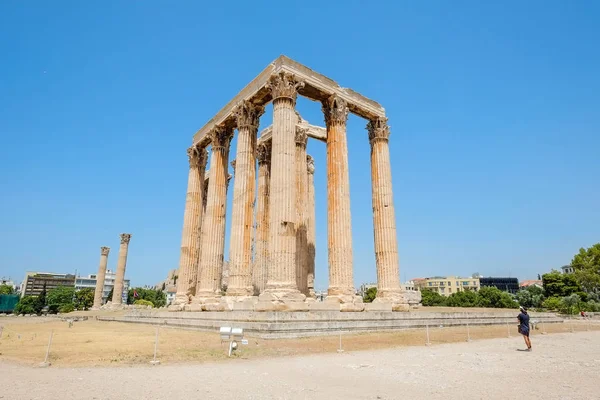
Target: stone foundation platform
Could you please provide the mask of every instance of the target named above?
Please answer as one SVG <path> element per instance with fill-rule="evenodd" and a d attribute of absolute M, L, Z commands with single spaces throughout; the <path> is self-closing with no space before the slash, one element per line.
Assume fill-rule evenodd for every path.
<path fill-rule="evenodd" d="M 268 339 L 290 338 L 381 331 L 389 331 L 430 327 L 466 325 L 474 326 L 489 325 L 509 325 L 515 335 L 518 310 L 503 312 L 392 312 L 386 311 L 352 312 L 327 311 L 271 312 L 236 311 L 218 312 L 178 312 L 135 310 L 123 316 L 98 316 L 97 320 L 148 324 L 179 328 L 217 332 L 221 326 L 243 328 L 246 336 Z M 562 323 L 564 319 L 552 313 L 530 313 L 531 323 Z"/>

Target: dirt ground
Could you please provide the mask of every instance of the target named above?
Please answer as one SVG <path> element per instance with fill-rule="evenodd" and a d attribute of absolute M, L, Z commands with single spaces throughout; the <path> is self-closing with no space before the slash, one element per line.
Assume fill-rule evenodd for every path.
<path fill-rule="evenodd" d="M 599 392 L 597 379 L 600 368 L 600 333 L 596 331 L 579 331 L 574 333 L 535 335 L 532 339 L 534 348 L 532 352 L 524 352 L 522 339 L 517 337 L 425 346 L 416 346 L 362 351 L 255 359 L 238 358 L 222 362 L 129 367 L 69 368 L 36 368 L 0 361 L 0 399 L 53 400 L 95 399 L 99 400 L 132 399 L 324 399 L 502 399 L 513 398 L 566 399 L 597 399 Z M 314 343 L 313 339 L 302 342 Z"/>
<path fill-rule="evenodd" d="M 44 360 L 50 335 L 53 331 L 49 360 L 54 367 L 86 367 L 147 365 L 153 358 L 156 327 L 147 325 L 112 322 L 101 322 L 93 320 L 75 322 L 70 329 L 68 323 L 53 318 L 29 317 L 3 317 L 0 322 L 3 328 L 0 340 L 0 361 L 35 366 Z M 163 364 L 216 362 L 227 360 L 227 344 L 221 342 L 217 332 L 203 332 L 160 327 L 157 357 Z M 249 338 L 249 344 L 241 347 L 235 357 L 251 360 L 269 357 L 278 357 L 337 352 L 340 347 L 340 336 L 328 336 L 311 338 L 270 340 Z M 342 335 L 341 346 L 345 352 L 426 345 L 427 333 L 425 328 L 392 332 Z M 494 338 L 508 338 L 519 339 L 516 324 L 506 326 L 468 327 L 430 327 L 429 340 L 432 345 L 447 343 Z M 545 330 L 548 334 L 600 330 L 600 322 L 589 323 L 575 320 L 571 323 L 547 324 L 532 332 L 533 340 Z"/>

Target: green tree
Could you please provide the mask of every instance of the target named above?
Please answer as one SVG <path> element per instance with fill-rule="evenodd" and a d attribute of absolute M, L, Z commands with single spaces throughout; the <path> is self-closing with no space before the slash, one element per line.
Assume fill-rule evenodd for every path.
<path fill-rule="evenodd" d="M 529 290 L 525 289 L 520 289 L 516 294 L 516 299 L 519 304 L 520 305 L 528 308 L 533 307 L 533 295 Z"/>
<path fill-rule="evenodd" d="M 564 311 L 570 314 L 577 312 L 575 308 L 579 303 L 581 299 L 580 296 L 574 293 L 568 296 L 563 297 L 561 301 L 562 305 L 562 311 Z"/>
<path fill-rule="evenodd" d="M 112 299 L 114 291 L 114 287 L 112 287 L 107 296 L 107 298 L 106 302 L 111 301 L 112 301 Z"/>
<path fill-rule="evenodd" d="M 136 288 L 129 289 L 127 299 L 127 304 L 134 304 L 136 300 L 146 300 L 152 302 L 153 306 L 157 308 L 162 307 L 166 305 L 166 294 L 159 290 L 147 289 L 138 287 Z M 134 291 L 137 292 L 138 297 L 134 298 Z"/>
<path fill-rule="evenodd" d="M 139 305 L 148 306 L 154 307 L 154 304 L 147 300 L 141 299 L 139 300 L 135 300 L 133 304 L 135 305 Z"/>
<path fill-rule="evenodd" d="M 19 303 L 15 307 L 14 314 L 37 314 L 41 311 L 41 307 L 38 311 L 38 306 L 39 304 L 37 296 L 25 296 L 20 299 Z"/>
<path fill-rule="evenodd" d="M 510 294 L 499 289 L 495 287 L 482 287 L 478 293 L 480 297 L 480 306 L 484 307 L 495 308 L 517 308 L 520 306 L 514 300 Z"/>
<path fill-rule="evenodd" d="M 562 304 L 561 303 L 561 299 L 557 297 L 549 297 L 543 302 L 542 306 L 546 309 L 555 311 L 560 309 Z"/>
<path fill-rule="evenodd" d="M 76 309 L 81 310 L 87 310 L 93 306 L 94 298 L 94 290 L 90 288 L 85 288 L 75 292 L 75 300 L 74 305 Z"/>
<path fill-rule="evenodd" d="M 47 301 L 46 297 L 47 293 L 46 288 L 46 283 L 44 283 L 43 288 L 43 289 L 38 297 L 37 295 L 37 302 L 36 307 L 37 313 L 40 313 L 45 306 L 47 305 Z"/>
<path fill-rule="evenodd" d="M 60 307 L 69 304 L 73 304 L 74 297 L 75 293 L 75 288 L 66 286 L 59 286 L 50 290 L 47 295 L 47 304 L 49 308 L 49 313 L 54 313 L 58 312 Z"/>
<path fill-rule="evenodd" d="M 568 296 L 581 290 L 581 289 L 574 275 L 572 274 L 562 274 L 554 269 L 552 272 L 543 275 L 542 278 L 546 297 L 563 297 Z"/>
<path fill-rule="evenodd" d="M 377 288 L 375 287 L 369 287 L 365 292 L 363 296 L 363 302 L 367 303 L 371 303 L 376 297 L 377 293 Z"/>
<path fill-rule="evenodd" d="M 460 292 L 454 293 L 446 299 L 446 305 L 450 307 L 479 307 L 480 298 L 476 292 L 470 291 L 462 291 Z"/>
<path fill-rule="evenodd" d="M 596 293 L 600 292 L 600 242 L 587 249 L 581 248 L 578 253 L 572 258 L 571 265 L 575 271 L 573 275 L 582 289 L 589 293 Z"/>
<path fill-rule="evenodd" d="M 9 295 L 14 293 L 14 289 L 12 286 L 4 284 L 0 285 L 0 295 Z"/>
<path fill-rule="evenodd" d="M 438 293 L 428 289 L 424 289 L 421 291 L 422 299 L 422 306 L 446 306 L 446 298 Z"/>

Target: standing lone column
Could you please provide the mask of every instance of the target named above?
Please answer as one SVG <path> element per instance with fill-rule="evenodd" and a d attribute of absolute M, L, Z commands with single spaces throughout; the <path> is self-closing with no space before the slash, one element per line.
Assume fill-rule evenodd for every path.
<path fill-rule="evenodd" d="M 254 213 L 255 186 L 256 176 L 256 161 L 255 157 L 258 125 L 260 116 L 264 113 L 264 108 L 254 106 L 250 101 L 245 101 L 234 110 L 237 121 L 238 133 L 235 166 L 235 172 L 232 219 L 230 243 L 230 260 L 229 281 L 227 291 L 227 296 L 253 296 L 252 277 L 252 229 Z"/>
<path fill-rule="evenodd" d="M 296 234 L 296 274 L 298 290 L 308 296 L 308 266 L 307 227 L 306 222 L 307 200 L 308 200 L 307 193 L 308 178 L 306 148 L 308 138 L 307 133 L 307 129 L 296 126 L 296 148 L 295 152 L 296 158 L 295 160 L 296 164 L 296 221 L 297 225 Z"/>
<path fill-rule="evenodd" d="M 215 303 L 214 299 L 220 297 L 221 291 L 221 281 L 224 256 L 224 250 L 226 207 L 226 199 L 228 176 L 228 167 L 229 148 L 233 133 L 232 129 L 220 126 L 216 126 L 211 132 L 212 144 L 212 153 L 210 167 L 206 211 L 203 223 L 201 245 L 201 256 L 196 294 L 194 303 Z"/>
<path fill-rule="evenodd" d="M 269 195 L 270 189 L 271 157 L 271 143 L 267 142 L 258 146 L 257 155 L 259 168 L 258 175 L 258 182 L 257 205 L 256 216 L 255 243 L 256 245 L 253 272 L 252 276 L 253 278 L 254 293 L 257 295 L 263 292 L 266 286 L 267 280 L 267 272 L 269 249 L 268 250 L 269 238 L 269 209 L 270 199 Z"/>
<path fill-rule="evenodd" d="M 316 245 L 316 226 L 315 203 L 314 172 L 315 171 L 314 160 L 310 155 L 306 155 L 307 165 L 307 172 L 308 176 L 307 191 L 307 208 L 306 212 L 307 242 L 308 259 L 307 260 L 307 279 L 308 295 L 313 298 L 316 297 L 315 288 L 315 267 Z"/>
<path fill-rule="evenodd" d="M 122 296 L 123 292 L 124 280 L 127 258 L 128 250 L 128 246 L 131 238 L 131 234 L 124 233 L 119 236 L 121 240 L 120 245 L 118 259 L 116 274 L 113 291 L 112 304 L 122 304 Z"/>
<path fill-rule="evenodd" d="M 271 306 L 287 309 L 281 303 L 294 302 L 303 302 L 306 298 L 297 289 L 296 274 L 296 190 L 295 180 L 296 176 L 295 159 L 295 131 L 298 117 L 294 111 L 298 89 L 303 87 L 303 83 L 297 81 L 294 75 L 283 72 L 272 76 L 268 84 L 273 100 L 273 129 L 272 140 L 270 210 L 269 229 L 270 233 L 269 248 L 269 263 L 267 289 L 260 297 L 261 301 L 271 302 Z M 269 305 L 265 304 L 265 309 L 269 309 Z"/>
<path fill-rule="evenodd" d="M 190 147 L 187 152 L 189 160 L 189 166 L 188 183 L 182 235 L 181 251 L 177 284 L 177 291 L 174 303 L 174 308 L 179 308 L 183 305 L 188 303 L 189 295 L 194 295 L 196 288 L 200 247 L 200 239 L 203 214 L 202 198 L 205 190 L 204 185 L 204 176 L 208 154 L 205 148 Z"/>
<path fill-rule="evenodd" d="M 400 284 L 399 260 L 393 197 L 389 144 L 389 137 L 390 133 L 387 119 L 380 118 L 369 122 L 367 126 L 371 150 L 372 198 L 374 225 L 374 236 L 377 276 L 377 297 L 374 302 L 381 302 L 392 303 L 393 310 L 408 310 L 408 301 L 404 298 Z"/>
<path fill-rule="evenodd" d="M 101 247 L 101 254 L 99 266 L 96 278 L 97 281 L 95 289 L 94 298 L 93 309 L 99 309 L 102 305 L 103 296 L 105 279 L 108 257 L 110 249 L 109 247 Z"/>
<path fill-rule="evenodd" d="M 346 102 L 334 94 L 323 102 L 323 109 L 327 131 L 327 157 L 328 229 L 329 288 L 327 300 L 343 303 L 353 303 L 357 301 L 355 294 L 353 279 L 353 260 L 349 180 L 348 157 L 347 147 L 346 126 L 348 115 L 348 108 Z"/>

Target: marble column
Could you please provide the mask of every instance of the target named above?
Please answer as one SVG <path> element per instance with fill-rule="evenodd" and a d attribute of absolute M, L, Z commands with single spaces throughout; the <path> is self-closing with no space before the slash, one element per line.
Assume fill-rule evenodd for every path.
<path fill-rule="evenodd" d="M 122 298 L 124 283 L 124 278 L 125 274 L 128 251 L 128 246 L 131 238 L 131 234 L 124 233 L 120 235 L 120 244 L 117 267 L 115 280 L 113 290 L 112 304 L 122 304 Z"/>
<path fill-rule="evenodd" d="M 106 271 L 110 247 L 101 247 L 101 253 L 99 266 L 96 278 L 97 281 L 95 289 L 94 298 L 93 308 L 98 309 L 102 306 L 104 287 Z"/>
<path fill-rule="evenodd" d="M 258 185 L 255 234 L 255 253 L 252 276 L 254 289 L 254 294 L 258 295 L 264 291 L 267 281 L 267 271 L 269 250 L 268 246 L 269 242 L 269 224 L 270 184 L 271 162 L 271 143 L 267 142 L 258 146 L 257 152 L 258 164 L 259 168 L 258 175 Z"/>
<path fill-rule="evenodd" d="M 306 147 L 308 138 L 307 133 L 307 129 L 297 126 L 296 129 L 296 146 L 295 150 L 296 176 L 296 273 L 298 290 L 308 296 L 308 265 L 307 224 L 306 226 L 307 203 L 308 198 L 307 191 L 308 180 Z"/>
<path fill-rule="evenodd" d="M 307 242 L 307 283 L 308 295 L 313 298 L 316 296 L 315 290 L 315 267 L 316 245 L 316 230 L 315 199 L 314 176 L 315 167 L 314 164 L 314 159 L 309 155 L 306 156 L 307 164 L 307 208 L 306 212 Z"/>
<path fill-rule="evenodd" d="M 273 123 L 271 169 L 269 233 L 269 263 L 267 288 L 260 297 L 261 301 L 270 302 L 276 308 L 283 303 L 304 302 L 305 296 L 298 291 L 296 279 L 296 198 L 295 134 L 298 117 L 295 112 L 295 106 L 298 88 L 303 87 L 303 83 L 297 81 L 294 75 L 283 72 L 272 76 L 267 86 L 271 93 L 273 100 Z M 270 307 L 266 303 L 264 308 Z"/>
<path fill-rule="evenodd" d="M 264 113 L 264 108 L 255 106 L 250 101 L 243 101 L 235 110 L 238 132 L 235 166 L 235 177 L 233 190 L 232 219 L 230 242 L 229 273 L 229 281 L 227 291 L 227 296 L 251 296 L 254 292 L 252 284 L 252 229 L 254 213 L 254 207 L 256 176 L 256 146 L 258 125 L 260 116 Z"/>
<path fill-rule="evenodd" d="M 350 200 L 350 191 L 346 129 L 346 124 L 348 116 L 348 108 L 346 102 L 335 94 L 323 101 L 323 111 L 325 118 L 327 133 L 327 176 L 328 212 L 328 250 L 329 272 L 329 284 L 327 301 L 337 301 L 341 303 L 353 303 L 357 301 L 355 294 L 353 279 L 353 257 Z"/>
<path fill-rule="evenodd" d="M 178 307 L 189 302 L 189 297 L 195 294 L 197 281 L 198 265 L 200 253 L 200 239 L 203 214 L 202 198 L 205 190 L 204 185 L 204 176 L 208 154 L 205 148 L 191 147 L 187 150 L 189 161 L 188 184 L 187 188 L 182 237 L 176 296 L 173 306 Z"/>
<path fill-rule="evenodd" d="M 400 281 L 399 260 L 392 186 L 390 155 L 388 140 L 390 132 L 387 123 L 387 119 L 376 119 L 367 124 L 371 149 L 372 200 L 374 224 L 374 237 L 378 288 L 376 302 L 391 302 L 394 310 L 404 310 L 408 308 L 408 303 L 403 296 Z"/>
<path fill-rule="evenodd" d="M 212 302 L 221 295 L 221 283 L 224 254 L 227 191 L 228 181 L 228 163 L 230 143 L 234 132 L 230 127 L 216 126 L 211 132 L 211 145 L 212 153 L 210 162 L 209 177 L 206 211 L 204 216 L 201 239 L 201 257 L 199 265 L 198 281 L 194 303 L 201 303 Z"/>

